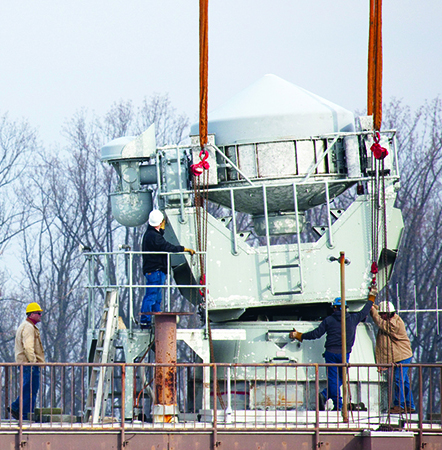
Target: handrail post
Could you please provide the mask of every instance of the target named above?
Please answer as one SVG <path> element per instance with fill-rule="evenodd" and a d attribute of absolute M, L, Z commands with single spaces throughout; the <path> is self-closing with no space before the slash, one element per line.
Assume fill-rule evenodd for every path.
<path fill-rule="evenodd" d="M 121 364 L 121 419 L 121 450 L 125 448 L 126 444 L 125 433 L 125 393 L 126 371 L 126 364 Z M 134 371 L 135 373 L 135 369 L 134 367 Z"/>
<path fill-rule="evenodd" d="M 319 368 L 318 363 L 314 364 L 315 372 L 315 400 L 316 398 L 315 405 L 315 437 L 316 443 L 315 441 L 316 448 L 319 448 L 320 444 L 319 420 Z M 308 377 L 305 378 L 308 379 Z"/>
<path fill-rule="evenodd" d="M 129 254 L 129 282 L 130 286 L 129 291 L 129 335 L 132 336 L 133 330 L 133 318 L 134 320 L 133 311 L 133 258 L 133 254 L 131 251 Z"/>
<path fill-rule="evenodd" d="M 344 423 L 348 423 L 347 396 L 347 361 L 346 356 L 347 352 L 346 339 L 346 318 L 345 295 L 345 252 L 341 251 L 340 254 L 340 270 L 341 292 L 341 334 L 342 356 L 342 363 L 344 364 L 342 368 L 343 396 L 343 401 L 342 414 Z"/>

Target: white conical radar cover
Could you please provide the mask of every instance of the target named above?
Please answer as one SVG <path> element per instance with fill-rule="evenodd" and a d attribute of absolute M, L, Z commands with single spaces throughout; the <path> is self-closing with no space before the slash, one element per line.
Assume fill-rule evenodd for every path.
<path fill-rule="evenodd" d="M 263 77 L 236 95 L 220 107 L 209 114 L 208 132 L 215 135 L 215 141 L 217 145 L 226 145 L 238 143 L 247 143 L 286 139 L 299 139 L 339 132 L 349 132 L 354 131 L 354 117 L 353 113 L 304 89 L 284 80 L 277 76 L 269 74 Z M 191 135 L 198 135 L 198 123 L 191 126 Z"/>

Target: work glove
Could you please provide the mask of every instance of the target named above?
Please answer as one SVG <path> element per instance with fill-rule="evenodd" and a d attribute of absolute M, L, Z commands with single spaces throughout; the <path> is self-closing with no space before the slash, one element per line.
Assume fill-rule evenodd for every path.
<path fill-rule="evenodd" d="M 368 299 L 374 303 L 375 300 L 378 292 L 376 285 L 372 285 L 369 292 Z"/>
<path fill-rule="evenodd" d="M 195 254 L 195 250 L 188 248 L 184 248 L 184 251 L 189 253 L 193 256 Z"/>
<path fill-rule="evenodd" d="M 289 338 L 293 340 L 294 339 L 299 340 L 297 341 L 302 342 L 302 333 L 299 332 L 294 329 L 290 332 L 289 337 Z"/>

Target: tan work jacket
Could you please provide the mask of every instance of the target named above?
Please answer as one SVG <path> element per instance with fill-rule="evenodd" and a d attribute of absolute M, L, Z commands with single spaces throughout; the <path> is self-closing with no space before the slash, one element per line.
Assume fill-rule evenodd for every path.
<path fill-rule="evenodd" d="M 389 320 L 383 320 L 379 315 L 377 310 L 371 309 L 371 315 L 375 323 L 379 328 L 376 339 L 376 362 L 379 364 L 384 364 L 401 361 L 412 357 L 412 353 L 410 341 L 406 332 L 405 325 L 402 319 L 396 314 Z"/>
<path fill-rule="evenodd" d="M 45 356 L 38 328 L 29 319 L 25 319 L 17 329 L 15 341 L 15 359 L 17 363 L 36 362 L 45 362 Z"/>

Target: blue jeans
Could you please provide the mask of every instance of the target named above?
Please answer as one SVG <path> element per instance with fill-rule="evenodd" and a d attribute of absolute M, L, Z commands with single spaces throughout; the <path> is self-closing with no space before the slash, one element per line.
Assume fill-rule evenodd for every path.
<path fill-rule="evenodd" d="M 415 407 L 412 392 L 410 388 L 410 383 L 408 374 L 409 370 L 409 367 L 397 367 L 397 365 L 394 369 L 394 379 L 395 383 L 394 396 L 394 405 L 399 407 L 399 403 L 402 408 L 415 409 Z M 409 364 L 411 361 L 411 357 L 409 358 L 398 362 L 398 364 Z"/>
<path fill-rule="evenodd" d="M 33 413 L 35 406 L 39 387 L 40 383 L 40 367 L 34 366 L 23 366 L 23 419 L 26 420 L 28 419 L 28 413 Z M 11 404 L 11 409 L 18 413 L 19 413 L 19 405 L 20 397 L 16 397 L 18 398 Z"/>
<path fill-rule="evenodd" d="M 327 386 L 322 392 L 322 393 L 326 399 L 332 398 L 334 409 L 342 409 L 342 399 L 340 391 L 342 386 L 342 367 L 332 367 L 327 367 Z M 342 355 L 329 352 L 325 350 L 324 357 L 326 363 L 331 364 L 342 364 Z M 347 353 L 346 358 L 348 364 L 350 353 Z"/>
<path fill-rule="evenodd" d="M 142 303 L 141 310 L 142 313 L 149 312 L 161 312 L 162 291 L 162 287 L 147 287 Z M 165 285 L 166 274 L 161 271 L 156 271 L 149 274 L 145 274 L 146 280 L 147 285 Z M 151 315 L 142 315 L 140 321 L 142 326 L 147 326 L 151 324 Z"/>

